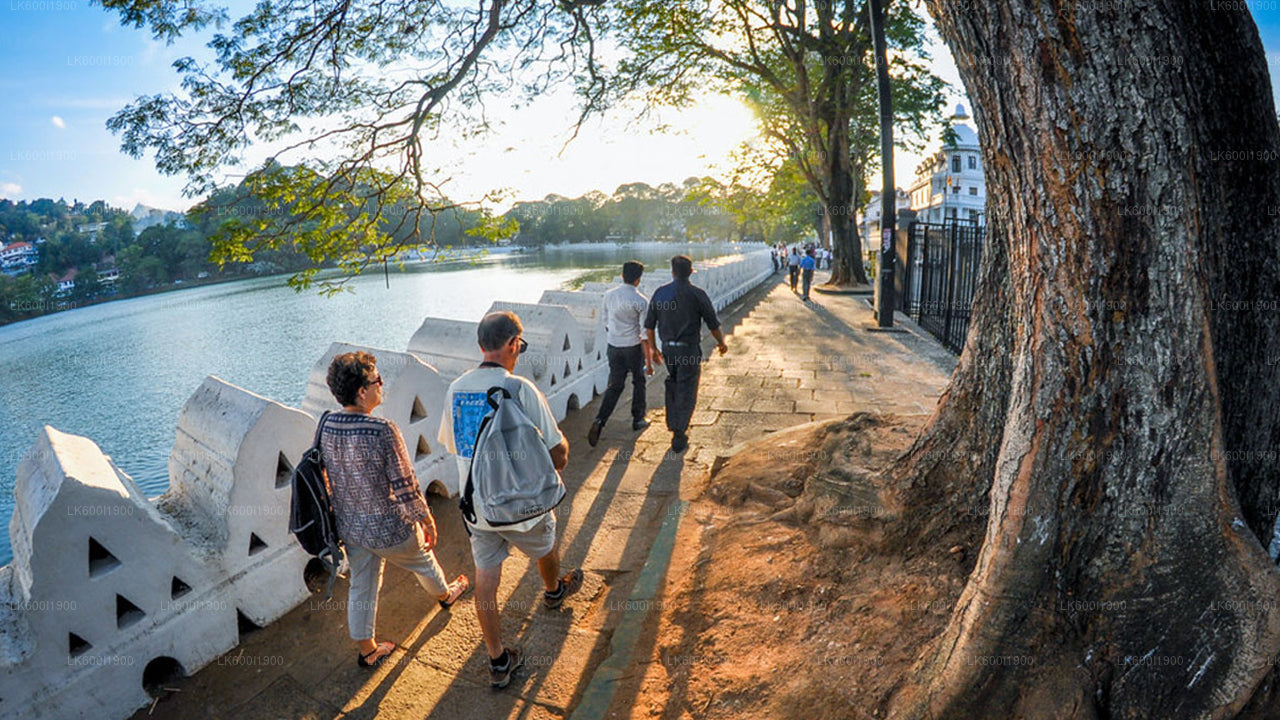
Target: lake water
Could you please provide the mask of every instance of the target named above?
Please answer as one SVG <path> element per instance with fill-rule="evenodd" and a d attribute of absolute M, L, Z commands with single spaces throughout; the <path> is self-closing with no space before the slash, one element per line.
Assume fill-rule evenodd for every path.
<path fill-rule="evenodd" d="M 477 321 L 494 300 L 536 302 L 544 290 L 560 288 L 586 277 L 604 279 L 627 259 L 640 259 L 651 271 L 669 277 L 667 258 L 679 251 L 699 260 L 735 251 L 728 245 L 675 245 L 654 243 L 629 247 L 578 248 L 489 257 L 481 262 L 410 266 L 390 273 L 388 290 L 381 271 L 358 277 L 351 284 L 355 292 L 326 298 L 313 291 L 294 292 L 281 276 L 244 280 L 95 305 L 0 327 L 0 529 L 0 566 L 12 559 L 8 531 L 17 466 L 44 425 L 92 439 L 151 496 L 162 493 L 168 485 L 167 463 L 181 407 L 208 374 L 295 408 L 301 402 L 311 368 L 334 340 L 402 352 L 426 316 Z"/>

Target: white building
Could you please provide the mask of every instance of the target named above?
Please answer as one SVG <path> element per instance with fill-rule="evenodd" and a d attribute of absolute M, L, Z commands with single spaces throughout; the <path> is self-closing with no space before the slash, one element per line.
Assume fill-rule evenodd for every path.
<path fill-rule="evenodd" d="M 30 242 L 17 242 L 0 248 L 0 266 L 7 275 L 19 274 L 28 270 L 38 263 L 39 252 Z"/>
<path fill-rule="evenodd" d="M 965 122 L 969 117 L 963 105 L 957 105 L 951 126 L 956 136 L 953 144 L 946 144 L 918 167 L 916 178 L 909 191 L 910 207 L 916 211 L 918 221 L 931 223 L 962 222 L 986 225 L 986 206 L 985 184 L 979 143 L 975 130 Z"/>
<path fill-rule="evenodd" d="M 871 196 L 861 215 L 858 225 L 858 232 L 862 240 L 863 252 L 869 257 L 879 250 L 880 245 L 879 240 L 881 227 L 882 207 L 882 192 L 874 192 Z M 904 210 L 912 207 L 912 198 L 907 192 L 900 188 L 895 188 L 896 193 L 895 204 L 895 210 Z"/>
<path fill-rule="evenodd" d="M 57 295 L 62 296 L 68 294 L 73 291 L 76 285 L 75 279 L 78 273 L 78 268 L 71 268 L 61 277 L 53 277 L 58 286 Z"/>
<path fill-rule="evenodd" d="M 83 234 L 87 234 L 91 244 L 95 243 L 103 231 L 109 226 L 109 222 L 100 222 L 98 223 L 82 224 L 77 226 L 77 231 Z"/>

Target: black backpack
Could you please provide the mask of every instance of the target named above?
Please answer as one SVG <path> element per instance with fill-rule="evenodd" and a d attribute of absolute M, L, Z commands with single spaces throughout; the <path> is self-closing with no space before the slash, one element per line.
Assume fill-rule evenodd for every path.
<path fill-rule="evenodd" d="M 289 532 L 293 534 L 304 551 L 320 560 L 330 575 L 326 589 L 326 600 L 331 598 L 333 585 L 344 560 L 344 551 L 338 534 L 331 499 L 326 485 L 324 461 L 321 449 L 321 434 L 329 412 L 325 411 L 320 417 L 312 447 L 306 451 L 292 473 L 292 492 L 289 523 Z"/>

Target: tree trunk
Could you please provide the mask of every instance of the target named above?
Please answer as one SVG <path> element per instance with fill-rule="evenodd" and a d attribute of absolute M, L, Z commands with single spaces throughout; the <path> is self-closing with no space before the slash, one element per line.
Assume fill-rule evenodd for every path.
<path fill-rule="evenodd" d="M 827 172 L 829 179 L 829 202 L 824 209 L 829 219 L 832 231 L 831 243 L 833 247 L 832 274 L 827 284 L 838 286 L 868 283 L 862 260 L 861 244 L 855 222 L 855 211 L 854 180 L 849 150 L 848 121 L 846 116 L 843 120 L 838 118 L 828 127 L 828 143 Z"/>
<path fill-rule="evenodd" d="M 954 511 L 985 495 L 989 517 L 976 565 L 947 628 L 894 701 L 896 718 L 1178 718 L 1234 716 L 1264 681 L 1274 687 L 1273 658 L 1280 647 L 1280 575 L 1260 545 L 1270 539 L 1280 475 L 1273 471 L 1278 434 L 1280 326 L 1276 292 L 1280 289 L 1280 141 L 1263 52 L 1248 10 L 1227 2 L 1212 10 L 1189 0 L 1151 0 L 1138 13 L 1124 3 L 1047 3 L 1042 0 L 928 0 L 965 82 L 983 143 L 990 211 L 1001 232 L 989 241 L 968 344 L 949 389 L 919 441 L 894 470 L 909 505 L 933 499 L 938 510 L 903 529 L 907 540 L 958 534 L 975 542 L 980 521 Z"/>

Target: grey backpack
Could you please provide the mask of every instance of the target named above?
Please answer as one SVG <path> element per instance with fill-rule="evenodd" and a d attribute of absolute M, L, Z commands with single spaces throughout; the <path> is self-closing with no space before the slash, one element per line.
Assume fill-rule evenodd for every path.
<path fill-rule="evenodd" d="M 491 526 L 498 528 L 516 524 L 551 511 L 565 498 L 566 489 L 543 442 L 540 431 L 524 411 L 518 399 L 520 380 L 509 376 L 502 386 L 491 387 L 487 393 L 490 410 L 482 421 L 475 440 L 472 461 L 460 503 L 463 515 L 469 523 L 476 524 L 478 514 Z"/>

